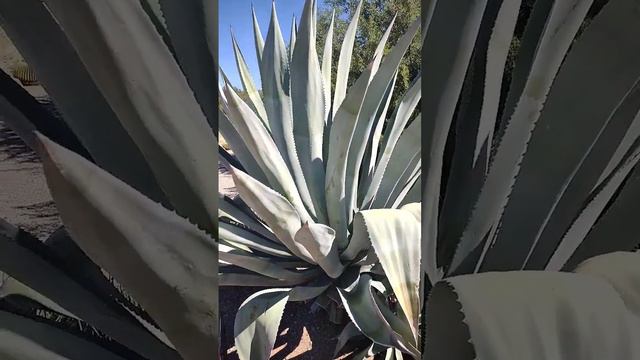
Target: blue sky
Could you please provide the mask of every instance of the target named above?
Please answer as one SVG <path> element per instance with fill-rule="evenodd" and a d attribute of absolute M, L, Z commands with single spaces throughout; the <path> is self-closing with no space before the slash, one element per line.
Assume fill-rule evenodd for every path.
<path fill-rule="evenodd" d="M 232 27 L 245 59 L 252 73 L 253 78 L 258 88 L 260 87 L 260 80 L 255 48 L 251 10 L 251 6 L 253 2 L 263 38 L 267 36 L 271 10 L 272 0 L 220 0 L 219 5 L 219 61 L 221 67 L 234 86 L 241 87 L 234 56 L 230 32 L 230 27 Z M 305 0 L 276 0 L 276 10 L 285 42 L 288 44 L 290 36 L 291 22 L 295 14 L 298 24 Z M 318 0 L 319 7 L 323 5 L 323 0 Z"/>

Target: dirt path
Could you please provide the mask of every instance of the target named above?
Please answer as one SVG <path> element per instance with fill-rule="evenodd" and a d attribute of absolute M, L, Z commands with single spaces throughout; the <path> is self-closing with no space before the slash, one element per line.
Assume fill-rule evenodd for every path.
<path fill-rule="evenodd" d="M 45 238 L 57 228 L 61 223 L 44 178 L 42 167 L 34 153 L 11 131 L 0 121 L 0 217 L 15 225 L 19 226 L 41 238 Z"/>

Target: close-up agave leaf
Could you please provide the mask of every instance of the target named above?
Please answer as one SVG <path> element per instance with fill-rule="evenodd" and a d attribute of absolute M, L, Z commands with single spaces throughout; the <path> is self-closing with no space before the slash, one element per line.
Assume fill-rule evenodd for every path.
<path fill-rule="evenodd" d="M 509 261 L 521 264 L 525 259 L 529 249 L 561 235 L 548 227 L 556 224 L 543 222 L 550 209 L 557 208 L 567 198 L 573 203 L 577 202 L 572 196 L 577 186 L 574 182 L 566 185 L 576 167 L 581 165 L 581 159 L 591 160 L 583 165 L 590 167 L 592 173 L 600 172 L 599 163 L 587 155 L 598 134 L 606 128 L 610 119 L 617 121 L 611 126 L 616 126 L 622 121 L 630 121 L 635 115 L 627 115 L 628 119 L 614 119 L 610 117 L 635 84 L 640 74 L 640 52 L 633 46 L 621 49 L 610 42 L 610 36 L 618 35 L 621 43 L 630 43 L 640 29 L 640 25 L 628 15 L 610 13 L 606 10 L 589 25 L 587 30 L 578 38 L 567 55 L 555 80 L 527 147 L 526 154 L 521 163 L 518 177 L 509 196 L 509 201 L 504 211 L 501 228 L 494 240 L 494 246 L 487 254 L 485 262 L 487 270 L 511 269 L 513 264 L 495 265 L 493 255 L 505 250 L 510 254 Z M 578 170 L 577 177 L 586 191 L 578 194 L 584 199 L 592 186 L 588 182 L 594 177 Z M 515 228 L 521 235 L 518 248 L 505 248 L 507 240 L 515 236 Z M 575 122 L 557 122 L 558 118 L 582 119 L 579 132 L 575 133 Z M 562 208 L 564 212 L 552 213 L 552 218 L 560 219 L 563 213 L 576 213 Z M 582 76 L 587 69 L 594 75 L 588 80 Z M 563 153 L 563 157 L 549 158 L 548 153 Z M 542 193 L 533 195 L 530 190 L 534 186 Z M 607 50 L 606 45 L 618 53 L 599 53 Z M 550 172 L 557 176 L 543 176 L 538 174 Z M 608 146 L 604 149 L 593 150 L 612 151 L 614 147 Z M 621 25 L 612 27 L 607 20 Z M 536 227 L 545 229 L 538 235 Z M 585 102 L 590 106 L 577 106 Z M 634 26 L 631 30 L 623 24 Z M 633 111 L 637 112 L 637 105 L 633 106 Z M 559 224 L 566 229 L 567 223 Z M 563 195 L 558 204 L 558 195 Z M 525 182 L 528 178 L 534 182 Z M 534 240 L 532 236 L 541 236 Z M 543 132 L 545 136 L 537 135 Z"/>
<path fill-rule="evenodd" d="M 0 343 L 4 346 L 0 346 L 0 355 L 4 359 L 12 360 L 25 359 L 31 360 L 46 359 L 77 359 L 88 358 L 104 360 L 120 360 L 125 358 L 116 355 L 95 344 L 78 337 L 69 334 L 51 325 L 33 320 L 26 320 L 19 316 L 6 311 L 0 310 L 0 320 L 2 324 L 2 331 L 0 331 Z"/>
<path fill-rule="evenodd" d="M 215 229 L 215 209 L 216 189 L 210 179 L 216 175 L 217 164 L 212 157 L 207 155 L 215 152 L 215 137 L 180 68 L 138 2 L 129 1 L 114 3 L 106 3 L 98 1 L 85 1 L 80 4 L 72 4 L 62 1 L 52 0 L 46 2 L 49 8 L 67 34 L 96 83 L 115 112 L 144 155 L 160 185 L 179 214 L 189 218 L 203 228 L 213 233 Z M 121 27 L 110 26 L 114 22 L 120 22 L 126 25 Z M 191 121 L 178 121 L 187 116 Z M 114 56 L 114 54 L 127 54 L 127 56 Z M 136 86 L 131 86 L 134 78 Z"/>
<path fill-rule="evenodd" d="M 524 271 L 487 273 L 449 278 L 434 288 L 427 304 L 427 313 L 440 314 L 431 322 L 427 322 L 424 359 L 476 358 L 485 359 L 511 359 L 517 356 L 521 359 L 599 359 L 603 358 L 636 359 L 640 348 L 634 338 L 640 329 L 640 325 L 621 294 L 625 289 L 618 290 L 614 285 L 590 274 L 577 274 Z M 453 348 L 445 348 L 443 344 L 458 344 Z M 469 344 L 465 338 L 470 338 L 474 341 Z M 465 329 L 461 331 L 460 324 L 464 324 Z M 456 306 L 451 306 L 452 300 Z"/>
<path fill-rule="evenodd" d="M 120 2 L 35 0 L 14 5 L 0 2 L 0 19 L 4 30 L 42 83 L 47 107 L 3 72 L 0 85 L 2 120 L 36 152 L 44 166 L 47 184 L 64 224 L 43 242 L 10 225 L 2 225 L 0 272 L 10 278 L 2 291 L 2 357 L 84 359 L 92 357 L 110 359 L 211 359 L 218 351 L 218 267 L 216 174 L 217 90 L 217 45 L 215 1 L 190 2 L 125 0 Z M 261 222 L 254 216 L 240 218 L 254 227 Z M 234 233 L 254 234 L 238 223 Z M 231 154 L 219 152 L 234 164 Z"/>
<path fill-rule="evenodd" d="M 216 5 L 213 0 L 186 1 L 172 0 L 159 0 L 161 15 L 165 20 L 166 26 L 173 50 L 186 79 L 208 122 L 212 127 L 216 128 L 216 109 L 217 89 L 210 84 L 216 79 L 217 67 L 215 63 L 216 49 L 212 48 L 209 37 L 215 34 L 216 29 L 208 18 L 216 16 L 211 11 Z"/>
<path fill-rule="evenodd" d="M 263 102 L 261 98 L 245 60 L 240 50 L 232 31 L 232 38 L 234 51 L 238 72 L 240 75 L 244 91 L 249 98 L 253 109 L 263 122 L 269 130 L 269 125 L 267 121 L 267 117 Z"/>
<path fill-rule="evenodd" d="M 552 96 L 547 100 L 548 93 L 565 54 L 587 12 L 592 1 L 570 1 L 568 2 L 555 2 L 548 16 L 544 32 L 541 34 L 531 70 L 520 98 L 510 118 L 498 145 L 490 168 L 471 217 L 452 260 L 451 268 L 455 269 L 470 252 L 478 245 L 484 234 L 495 231 L 497 219 L 501 217 L 505 209 L 507 198 L 512 188 L 522 160 L 522 153 L 530 140 L 533 128 L 540 116 L 543 104 L 547 104 L 558 97 Z M 572 69 L 576 67 L 567 66 L 563 69 Z M 492 244 L 492 238 L 486 244 Z M 583 39 L 589 34 L 583 34 Z M 549 196 L 555 196 L 550 191 Z M 549 108 L 545 106 L 545 111 Z"/>
<path fill-rule="evenodd" d="M 640 349 L 633 340 L 640 328 L 637 318 L 637 290 L 633 282 L 640 274 L 637 264 L 638 229 L 632 213 L 637 210 L 638 166 L 638 100 L 640 19 L 636 0 L 582 1 L 491 1 L 435 2 L 425 40 L 423 76 L 428 79 L 422 111 L 428 119 L 423 150 L 427 174 L 423 189 L 422 278 L 421 296 L 424 308 L 420 319 L 423 336 L 420 346 L 422 359 L 638 359 Z"/>
<path fill-rule="evenodd" d="M 150 200 L 77 155 L 41 137 L 43 148 L 41 154 L 49 187 L 60 212 L 67 220 L 66 225 L 80 246 L 95 262 L 118 280 L 156 320 L 180 353 L 186 358 L 201 358 L 212 352 L 205 344 L 214 341 L 217 333 L 217 320 L 214 316 L 217 305 L 215 289 L 209 285 L 215 282 L 217 260 L 214 241 L 194 225 Z M 178 244 L 174 239 L 181 239 Z"/>
<path fill-rule="evenodd" d="M 73 278 L 54 261 L 52 255 L 54 250 L 42 244 L 28 234 L 8 224 L 4 224 L 0 240 L 2 267 L 0 271 L 23 285 L 22 295 L 55 311 L 64 314 L 69 313 L 75 318 L 97 326 L 106 334 L 133 350 L 147 357 L 155 357 L 163 359 L 173 359 L 177 358 L 172 349 L 143 329 L 120 307 L 111 298 L 98 296 L 93 290 L 81 285 L 83 282 Z M 2 297 L 16 293 L 5 287 L 10 284 L 5 283 L 1 287 Z"/>
<path fill-rule="evenodd" d="M 26 0 L 16 7 L 14 2 L 8 1 L 0 2 L 0 19 L 3 27 L 27 61 L 35 68 L 39 80 L 50 96 L 54 98 L 68 125 L 77 136 L 82 139 L 82 144 L 89 152 L 96 163 L 157 201 L 164 201 L 164 195 L 151 175 L 151 171 L 141 154 L 96 86 L 60 27 L 40 0 Z M 120 145 L 116 148 L 101 138 L 101 134 L 109 134 Z M 89 123 L 84 119 L 94 119 Z M 42 37 L 43 32 L 48 36 Z M 56 56 L 50 57 L 53 52 Z"/>
<path fill-rule="evenodd" d="M 298 28 L 293 26 L 288 57 L 274 3 L 263 51 L 255 10 L 253 26 L 263 91 L 241 98 L 225 75 L 220 97 L 221 135 L 231 134 L 229 144 L 241 168 L 224 162 L 234 181 L 238 197 L 248 207 L 234 207 L 227 199 L 220 212 L 220 285 L 237 285 L 242 278 L 252 285 L 281 289 L 263 290 L 249 297 L 237 313 L 234 332 L 236 353 L 241 360 L 267 359 L 271 357 L 285 302 L 304 301 L 313 307 L 325 309 L 331 320 L 345 319 L 369 340 L 357 345 L 357 351 L 387 353 L 388 346 L 415 357 L 419 355 L 419 265 L 420 221 L 413 211 L 398 209 L 420 177 L 420 139 L 421 117 L 414 114 L 420 99 L 420 76 L 416 77 L 398 108 L 391 102 L 401 62 L 420 29 L 420 21 L 413 18 L 394 44 L 388 43 L 397 19 L 391 16 L 375 47 L 369 66 L 359 75 L 349 75 L 358 29 L 358 22 L 363 2 L 359 1 L 352 19 L 348 20 L 339 54 L 333 54 L 334 26 L 340 15 L 332 14 L 323 46 L 317 45 L 317 1 L 304 1 Z M 240 47 L 233 34 L 231 44 L 242 84 L 247 91 L 249 73 Z M 264 104 L 266 119 L 261 115 L 260 102 Z M 415 209 L 420 204 L 409 204 L 407 208 Z M 332 61 L 335 55 L 337 59 L 337 69 Z"/>

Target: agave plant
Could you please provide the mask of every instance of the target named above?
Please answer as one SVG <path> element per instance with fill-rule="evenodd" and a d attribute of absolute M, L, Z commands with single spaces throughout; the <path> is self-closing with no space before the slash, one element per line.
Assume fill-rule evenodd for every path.
<path fill-rule="evenodd" d="M 610 0 L 585 27 L 583 22 L 594 1 L 584 0 L 536 0 L 523 33 L 517 37 L 520 44 L 509 84 L 502 81 L 521 1 L 431 1 L 425 9 L 427 22 L 424 47 L 425 92 L 421 104 L 427 126 L 423 143 L 425 167 L 422 248 L 422 269 L 426 276 L 423 359 L 640 359 L 640 348 L 634 340 L 640 333 L 638 318 L 640 259 L 634 251 L 640 241 L 638 221 L 640 106 L 640 2 L 633 0 Z M 444 162 L 445 153 L 452 153 L 450 161 Z"/>
<path fill-rule="evenodd" d="M 346 309 L 350 322 L 343 332 L 337 350 L 352 336 L 360 333 L 371 339 L 364 350 L 385 350 L 418 356 L 419 333 L 420 179 L 421 170 L 420 153 L 421 118 L 413 114 L 420 99 L 420 76 L 416 79 L 391 115 L 388 110 L 398 67 L 407 49 L 419 32 L 420 22 L 416 19 L 385 56 L 385 47 L 395 19 L 391 20 L 368 67 L 347 90 L 350 64 L 362 1 L 358 4 L 341 45 L 334 89 L 332 85 L 332 60 L 333 22 L 329 28 L 321 60 L 316 47 L 316 1 L 308 0 L 304 5 L 298 30 L 294 24 L 288 53 L 280 28 L 274 2 L 268 32 L 264 41 L 253 12 L 255 41 L 262 85 L 261 97 L 237 43 L 232 39 L 240 79 L 248 100 L 242 100 L 226 78 L 220 90 L 220 132 L 234 153 L 221 155 L 233 177 L 239 196 L 235 198 L 223 197 L 219 202 L 219 230 L 220 286 L 254 286 L 269 287 L 250 296 L 240 307 L 236 316 L 234 332 L 239 359 L 266 359 L 270 356 L 286 302 L 313 300 L 334 315 L 341 309 Z"/>
<path fill-rule="evenodd" d="M 0 239 L 0 270 L 3 274 L 0 296 L 18 307 L 3 306 L 0 312 L 0 358 L 57 359 L 212 359 L 218 351 L 216 216 L 216 126 L 216 66 L 215 1 L 177 1 L 27 0 L 18 2 L 0 0 L 0 21 L 62 115 L 55 117 L 5 74 L 0 78 L 2 118 L 40 155 L 54 201 L 71 236 L 57 236 L 42 243 L 10 225 L 3 224 Z"/>

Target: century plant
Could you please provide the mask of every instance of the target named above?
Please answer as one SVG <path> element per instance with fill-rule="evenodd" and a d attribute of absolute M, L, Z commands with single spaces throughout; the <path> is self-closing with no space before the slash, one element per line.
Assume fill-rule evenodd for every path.
<path fill-rule="evenodd" d="M 0 298 L 0 357 L 12 359 L 213 359 L 218 351 L 217 244 L 214 239 L 217 229 L 216 90 L 216 2 L 207 0 L 117 0 L 47 0 L 0 1 L 0 22 L 60 112 L 61 119 L 45 108 L 5 73 L 0 74 L 0 115 L 40 156 L 50 191 L 66 227 L 42 242 L 3 221 L 0 225 Z"/>
<path fill-rule="evenodd" d="M 638 221 L 640 181 L 640 2 L 636 0 L 610 0 L 601 10 L 593 0 L 535 0 L 523 33 L 515 33 L 521 1 L 501 0 L 451 1 L 427 1 L 422 11 L 426 15 L 423 74 L 425 78 L 422 112 L 425 120 L 423 198 L 422 269 L 425 276 L 424 359 L 497 359 L 640 359 L 640 347 L 635 339 L 640 335 L 640 258 L 635 250 L 640 242 L 640 225 Z M 513 68 L 507 66 L 511 43 L 519 43 Z"/>
<path fill-rule="evenodd" d="M 252 294 L 239 308 L 234 325 L 235 343 L 240 359 L 268 359 L 271 353 L 285 306 L 288 301 L 309 301 L 324 308 L 334 317 L 343 309 L 348 314 L 349 324 L 344 328 L 336 352 L 353 336 L 363 334 L 370 339 L 361 350 L 366 354 L 384 351 L 391 355 L 403 353 L 418 357 L 419 338 L 420 188 L 421 167 L 420 150 L 421 118 L 415 111 L 420 100 L 421 84 L 419 75 L 391 114 L 389 108 L 399 65 L 412 40 L 419 41 L 420 20 L 416 19 L 386 53 L 387 43 L 395 18 L 390 20 L 367 69 L 355 79 L 348 89 L 350 65 L 362 2 L 357 7 L 344 36 L 332 89 L 332 60 L 333 22 L 330 26 L 321 57 L 316 47 L 316 0 L 306 0 L 298 29 L 294 23 L 288 52 L 280 29 L 274 2 L 266 40 L 262 37 L 256 16 L 253 11 L 255 44 L 262 87 L 260 95 L 233 33 L 232 40 L 238 70 L 247 101 L 241 99 L 224 74 L 219 99 L 220 107 L 219 118 L 220 132 L 234 154 L 223 153 L 221 157 L 232 175 L 238 194 L 236 198 L 222 197 L 219 202 L 219 286 L 256 286 L 268 288 Z"/>

